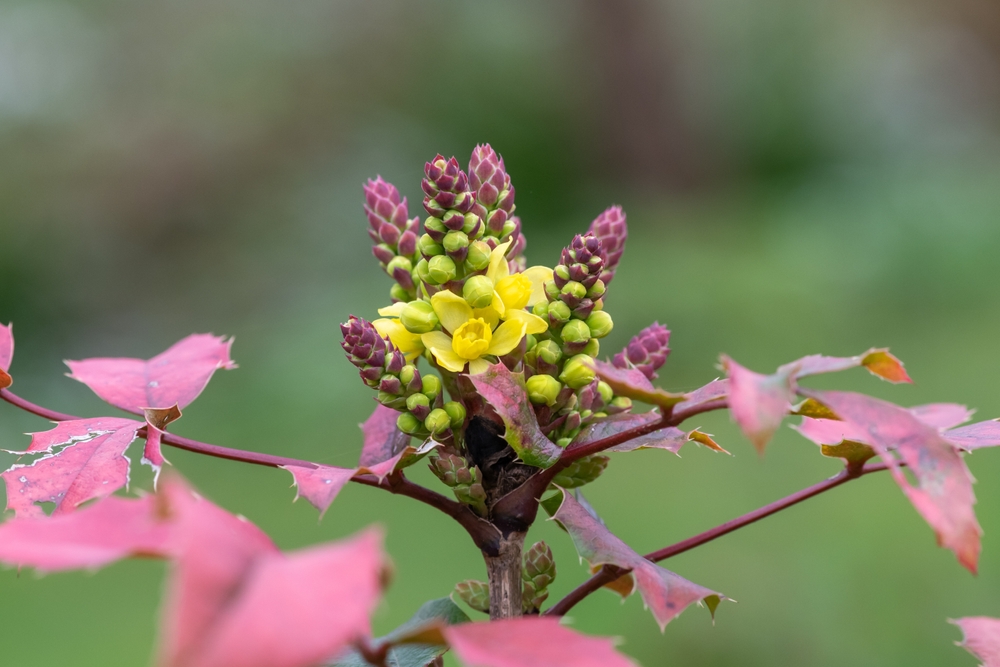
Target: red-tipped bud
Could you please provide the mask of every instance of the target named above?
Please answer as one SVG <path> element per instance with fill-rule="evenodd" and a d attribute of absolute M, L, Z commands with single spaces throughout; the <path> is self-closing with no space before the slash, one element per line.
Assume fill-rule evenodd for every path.
<path fill-rule="evenodd" d="M 600 278 L 606 285 L 610 283 L 612 279 L 623 252 L 628 233 L 625 214 L 620 206 L 612 206 L 599 215 L 591 224 L 589 231 L 599 238 L 606 254 L 604 270 Z"/>
<path fill-rule="evenodd" d="M 506 218 L 511 214 L 514 208 L 514 193 L 509 176 L 506 171 L 502 157 L 494 151 L 488 143 L 475 148 L 470 159 L 468 172 L 470 187 L 476 194 L 477 201 L 490 211 L 502 211 L 501 220 L 496 227 L 496 231 L 500 231 Z"/>
<path fill-rule="evenodd" d="M 652 380 L 657 377 L 656 371 L 664 364 L 670 351 L 669 344 L 670 331 L 658 323 L 654 323 L 641 331 L 631 339 L 626 348 L 614 356 L 612 362 L 614 366 L 621 368 L 636 367 L 648 378 Z"/>
<path fill-rule="evenodd" d="M 439 154 L 433 161 L 425 164 L 425 177 L 422 182 L 422 189 L 425 194 L 424 207 L 431 216 L 442 217 L 445 211 L 454 210 L 464 214 L 470 211 L 475 203 L 475 197 L 469 189 L 468 177 L 461 169 L 455 158 L 446 159 Z"/>

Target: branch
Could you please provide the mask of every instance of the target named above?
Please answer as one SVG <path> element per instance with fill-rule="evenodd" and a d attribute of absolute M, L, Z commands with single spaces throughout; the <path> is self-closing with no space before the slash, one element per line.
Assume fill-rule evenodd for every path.
<path fill-rule="evenodd" d="M 857 472 L 846 469 L 828 479 L 685 540 L 645 555 L 646 560 L 658 562 L 688 551 L 799 503 L 864 475 L 888 469 L 884 462 L 866 466 Z M 628 569 L 606 565 L 596 574 L 572 591 L 560 601 L 544 612 L 544 615 L 562 616 L 583 599 L 606 584 L 613 581 L 629 571 Z"/>

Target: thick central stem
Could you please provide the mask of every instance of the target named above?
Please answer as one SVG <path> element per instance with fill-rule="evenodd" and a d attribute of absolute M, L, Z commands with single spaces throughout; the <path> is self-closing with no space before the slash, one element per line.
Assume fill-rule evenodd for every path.
<path fill-rule="evenodd" d="M 484 555 L 488 572 L 490 595 L 490 618 L 493 620 L 518 617 L 522 615 L 522 556 L 525 533 L 514 532 L 501 539 L 497 556 Z"/>

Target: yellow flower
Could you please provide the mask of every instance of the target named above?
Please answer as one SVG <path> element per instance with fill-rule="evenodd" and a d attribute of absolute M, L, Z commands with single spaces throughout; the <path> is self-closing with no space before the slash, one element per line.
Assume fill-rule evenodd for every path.
<path fill-rule="evenodd" d="M 508 241 L 494 249 L 491 253 L 487 276 L 494 285 L 494 297 L 490 308 L 495 311 L 499 318 L 505 320 L 519 320 L 525 323 L 526 333 L 533 334 L 544 332 L 548 326 L 546 321 L 524 310 L 546 300 L 544 284 L 552 279 L 553 271 L 547 267 L 539 266 L 532 267 L 521 273 L 510 274 L 505 254 L 512 241 Z"/>
<path fill-rule="evenodd" d="M 478 374 L 486 371 L 490 364 L 483 355 L 503 355 L 512 351 L 526 334 L 526 323 L 520 318 L 509 319 L 498 326 L 499 319 L 492 307 L 473 310 L 463 298 L 447 290 L 436 293 L 430 300 L 444 330 L 421 334 L 422 342 L 442 367 L 452 372 L 462 372 L 468 362 L 470 374 Z"/>
<path fill-rule="evenodd" d="M 403 354 L 407 362 L 411 363 L 424 352 L 425 348 L 419 335 L 411 333 L 404 327 L 398 318 L 388 318 L 384 317 L 371 322 L 381 336 L 389 338 L 390 342 Z M 395 304 L 391 307 L 380 309 L 379 315 L 395 315 L 396 306 L 406 304 Z"/>

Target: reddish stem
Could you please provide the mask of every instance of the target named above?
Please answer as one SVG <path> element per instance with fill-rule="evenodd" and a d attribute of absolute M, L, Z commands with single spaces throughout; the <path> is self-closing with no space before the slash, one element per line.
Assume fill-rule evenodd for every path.
<path fill-rule="evenodd" d="M 828 479 L 687 539 L 659 550 L 647 554 L 643 557 L 653 562 L 659 562 L 700 546 L 718 538 L 843 484 L 864 475 L 888 469 L 885 463 L 870 464 L 857 472 L 846 469 Z M 562 616 L 583 599 L 606 584 L 613 581 L 630 570 L 614 566 L 604 566 L 594 575 L 546 611 L 544 615 Z"/>

